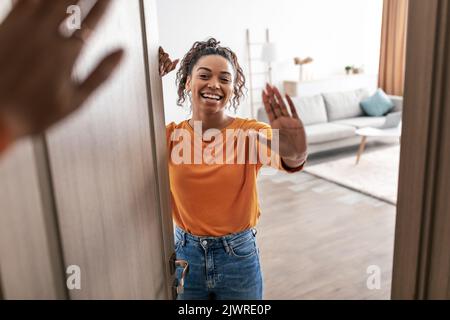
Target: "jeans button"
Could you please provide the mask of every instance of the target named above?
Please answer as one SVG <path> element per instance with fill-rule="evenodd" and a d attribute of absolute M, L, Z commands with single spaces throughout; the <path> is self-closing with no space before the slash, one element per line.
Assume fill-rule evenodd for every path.
<path fill-rule="evenodd" d="M 203 240 L 202 243 L 205 247 L 207 245 L 207 241 L 205 240 Z"/>

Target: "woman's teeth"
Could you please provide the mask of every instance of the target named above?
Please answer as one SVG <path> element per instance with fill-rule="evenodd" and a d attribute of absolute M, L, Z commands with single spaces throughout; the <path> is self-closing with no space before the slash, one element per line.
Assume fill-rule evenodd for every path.
<path fill-rule="evenodd" d="M 212 99 L 218 101 L 222 98 L 221 97 L 217 95 L 209 94 L 201 94 L 202 97 L 208 99 Z"/>

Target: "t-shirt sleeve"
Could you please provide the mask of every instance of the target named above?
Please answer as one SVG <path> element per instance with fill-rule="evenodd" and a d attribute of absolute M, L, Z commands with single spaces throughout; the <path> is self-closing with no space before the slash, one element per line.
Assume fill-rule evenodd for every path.
<path fill-rule="evenodd" d="M 168 145 L 169 145 L 171 137 L 171 135 L 173 132 L 176 126 L 177 125 L 173 122 L 169 124 L 166 127 L 166 141 Z"/>

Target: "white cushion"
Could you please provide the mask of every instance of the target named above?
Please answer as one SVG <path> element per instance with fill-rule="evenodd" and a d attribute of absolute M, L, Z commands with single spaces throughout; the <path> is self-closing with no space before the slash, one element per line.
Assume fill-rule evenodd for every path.
<path fill-rule="evenodd" d="M 325 103 L 323 99 L 322 95 L 317 95 L 313 96 L 296 98 L 291 98 L 301 119 L 304 125 L 310 125 L 320 123 L 325 123 L 328 121 Z"/>
<path fill-rule="evenodd" d="M 382 126 L 385 122 L 386 118 L 385 116 L 377 117 L 370 117 L 366 116 L 364 117 L 358 117 L 346 119 L 341 120 L 333 121 L 333 123 L 347 125 L 352 126 L 356 128 L 371 127 L 377 128 Z"/>
<path fill-rule="evenodd" d="M 394 104 L 395 106 L 393 110 L 390 112 L 399 112 L 403 110 L 403 97 L 399 96 L 389 96 L 389 97 Z"/>
<path fill-rule="evenodd" d="M 351 91 L 330 93 L 324 93 L 323 95 L 325 102 L 328 118 L 329 121 L 332 121 L 349 118 L 359 117 L 365 114 L 360 106 L 360 102 L 365 98 L 369 97 L 369 92 L 365 89 L 359 89 Z"/>
<path fill-rule="evenodd" d="M 317 144 L 341 139 L 350 137 L 355 136 L 356 129 L 354 127 L 333 123 L 324 123 L 320 124 L 305 126 L 305 130 L 308 144 Z"/>

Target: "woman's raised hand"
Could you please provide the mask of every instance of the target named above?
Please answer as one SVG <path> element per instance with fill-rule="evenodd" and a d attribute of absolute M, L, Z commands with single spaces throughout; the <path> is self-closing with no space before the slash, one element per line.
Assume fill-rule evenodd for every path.
<path fill-rule="evenodd" d="M 280 155 L 286 162 L 289 161 L 290 163 L 303 162 L 306 160 L 307 152 L 307 144 L 305 130 L 302 122 L 290 97 L 286 94 L 286 99 L 289 105 L 290 113 L 289 112 L 285 102 L 277 88 L 268 84 L 262 94 L 263 101 L 272 129 L 279 129 L 279 148 Z"/>

